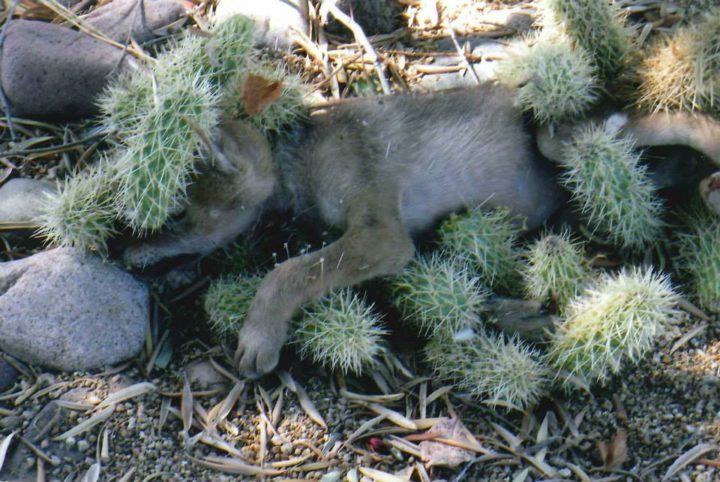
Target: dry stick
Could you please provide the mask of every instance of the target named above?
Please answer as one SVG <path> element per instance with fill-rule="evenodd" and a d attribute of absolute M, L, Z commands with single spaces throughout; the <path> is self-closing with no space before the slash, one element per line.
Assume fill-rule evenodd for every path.
<path fill-rule="evenodd" d="M 333 15 L 337 20 L 348 28 L 353 34 L 357 42 L 360 43 L 372 61 L 374 65 L 383 90 L 386 95 L 391 93 L 390 86 L 385 75 L 383 66 L 377 54 L 367 38 L 363 30 L 356 22 L 343 12 L 334 4 L 332 0 L 322 0 L 322 8 Z"/>
<path fill-rule="evenodd" d="M 481 84 L 481 80 L 468 60 L 465 49 L 460 46 L 453 28 L 450 25 L 446 28 L 449 32 L 453 43 L 458 53 L 461 57 L 461 62 L 465 68 L 469 70 L 474 77 L 478 85 Z"/>

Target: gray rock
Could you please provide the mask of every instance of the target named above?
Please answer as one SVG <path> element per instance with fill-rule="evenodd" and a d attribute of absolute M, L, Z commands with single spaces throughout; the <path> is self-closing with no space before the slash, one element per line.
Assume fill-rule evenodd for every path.
<path fill-rule="evenodd" d="M 41 212 L 40 208 L 47 194 L 57 191 L 52 184 L 34 179 L 16 178 L 8 181 L 0 187 L 0 222 L 29 222 L 36 218 Z"/>
<path fill-rule="evenodd" d="M 12 114 L 16 116 L 47 118 L 68 120 L 80 118 L 96 112 L 95 98 L 105 86 L 110 78 L 127 66 L 131 59 L 123 50 L 96 39 L 87 34 L 62 26 L 38 21 L 12 20 L 7 29 L 0 60 L 0 83 L 10 104 Z M 126 42 L 130 33 L 136 41 L 145 41 L 155 37 L 158 30 L 176 20 L 183 13 L 179 3 L 169 0 L 118 0 L 98 9 L 86 19 L 88 24 L 102 31 L 109 37 L 121 43 Z M 143 10 L 134 11 L 136 4 Z"/>
<path fill-rule="evenodd" d="M 8 361 L 3 358 L 0 358 L 0 393 L 8 389 L 16 382 L 19 377 L 19 372 Z"/>
<path fill-rule="evenodd" d="M 278 49 L 287 49 L 293 44 L 292 35 L 292 30 L 297 29 L 303 32 L 307 32 L 307 23 L 298 5 L 298 0 L 218 0 L 215 15 L 216 21 L 222 21 L 232 16 L 240 14 L 252 19 L 256 25 L 254 42 L 258 45 Z"/>
<path fill-rule="evenodd" d="M 138 2 L 138 0 L 116 0 L 94 10 L 85 18 L 87 22 L 113 40 L 125 44 L 131 38 L 140 44 L 166 33 L 165 28 L 172 23 L 184 17 L 185 12 L 184 8 L 179 0 L 146 0 Z"/>
<path fill-rule="evenodd" d="M 142 347 L 148 316 L 149 295 L 147 287 L 124 271 L 92 255 L 88 255 L 72 249 L 59 248 L 39 253 L 24 259 L 0 264 L 0 348 L 24 362 L 67 371 L 90 369 L 117 363 L 136 355 Z"/>

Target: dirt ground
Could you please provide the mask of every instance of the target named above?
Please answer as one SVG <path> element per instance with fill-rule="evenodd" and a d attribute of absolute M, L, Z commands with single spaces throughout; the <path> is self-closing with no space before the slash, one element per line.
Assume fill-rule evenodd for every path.
<path fill-rule="evenodd" d="M 154 311 L 145 349 L 137 359 L 99 373 L 54 374 L 11 361 L 21 373 L 16 384 L 0 396 L 0 458 L 5 461 L 0 480 L 45 481 L 185 481 L 262 480 L 473 481 L 709 481 L 720 480 L 720 325 L 717 319 L 686 315 L 643 363 L 628 368 L 607 385 L 566 393 L 558 391 L 524 412 L 464 398 L 433 378 L 418 356 L 421 341 L 398 335 L 391 340 L 393 349 L 377 372 L 363 378 L 342 377 L 297 359 L 291 349 L 284 353 L 279 372 L 254 383 L 235 379 L 224 348 L 215 343 L 205 328 L 200 297 L 223 261 L 218 256 L 195 266 L 199 281 L 178 289 L 154 282 Z M 533 2 L 451 0 L 409 1 L 399 29 L 370 39 L 385 62 L 394 89 L 416 89 L 429 76 L 462 74 L 465 63 L 493 60 L 457 55 L 448 35 L 450 24 L 460 43 L 472 38 L 500 45 L 527 31 L 538 8 Z M 332 62 L 333 79 L 300 48 L 285 59 L 322 97 L 363 95 L 381 89 L 369 66 L 357 61 L 358 46 L 349 34 L 331 35 L 326 53 Z M 705 11 L 712 1 L 621 1 L 636 29 L 653 23 L 650 39 Z M 17 165 L 0 167 L 0 177 L 62 178 L 94 145 L 84 145 L 75 150 L 51 149 L 12 161 Z M 41 137 L 46 145 L 60 145 L 78 140 L 85 125 L 61 126 L 17 119 L 28 146 Z M 25 256 L 40 248 L 37 244 L 5 236 L 5 260 Z M 286 252 L 281 240 L 267 247 L 267 252 Z M 287 227 L 279 220 L 273 228 L 282 234 Z M 397 328 L 400 320 L 385 319 Z"/>

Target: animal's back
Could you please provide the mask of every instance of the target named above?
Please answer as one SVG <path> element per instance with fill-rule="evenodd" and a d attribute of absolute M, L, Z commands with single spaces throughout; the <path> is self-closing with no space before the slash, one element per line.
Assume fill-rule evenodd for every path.
<path fill-rule="evenodd" d="M 403 222 L 413 232 L 425 228 L 447 213 L 464 207 L 485 203 L 488 207 L 507 206 L 515 213 L 526 216 L 530 226 L 539 225 L 555 208 L 557 189 L 549 169 L 536 159 L 519 111 L 513 105 L 512 92 L 492 84 L 486 84 L 476 88 L 427 94 L 369 98 L 334 107 L 327 113 L 314 118 L 310 138 L 303 149 L 301 175 L 312 200 L 325 220 L 331 224 L 342 225 L 349 203 L 380 190 L 393 189 L 397 190 Z"/>

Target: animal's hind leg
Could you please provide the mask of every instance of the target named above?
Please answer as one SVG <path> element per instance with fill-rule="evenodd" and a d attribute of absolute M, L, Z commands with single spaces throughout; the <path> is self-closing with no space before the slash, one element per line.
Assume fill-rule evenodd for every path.
<path fill-rule="evenodd" d="M 686 146 L 692 148 L 706 156 L 716 165 L 720 168 L 720 123 L 710 116 L 702 114 L 678 113 L 658 113 L 636 116 L 629 116 L 625 114 L 614 114 L 607 119 L 610 128 L 617 131 L 619 137 L 630 137 L 635 140 L 637 146 L 642 147 L 672 145 Z M 578 122 L 566 124 L 557 127 L 551 135 L 549 128 L 543 127 L 537 132 L 537 144 L 540 151 L 547 158 L 557 162 L 561 161 L 563 146 L 572 139 L 573 135 L 583 123 Z"/>
<path fill-rule="evenodd" d="M 243 376 L 256 377 L 271 371 L 278 362 L 280 350 L 285 339 L 288 321 L 303 303 L 321 296 L 333 289 L 352 285 L 377 276 L 395 273 L 404 267 L 411 258 L 414 250 L 412 242 L 400 219 L 398 206 L 393 208 L 365 199 L 354 202 L 359 209 L 349 217 L 349 228 L 341 238 L 324 249 L 285 261 L 266 276 L 257 292 L 239 335 L 238 347 L 235 357 L 239 371 Z"/>

